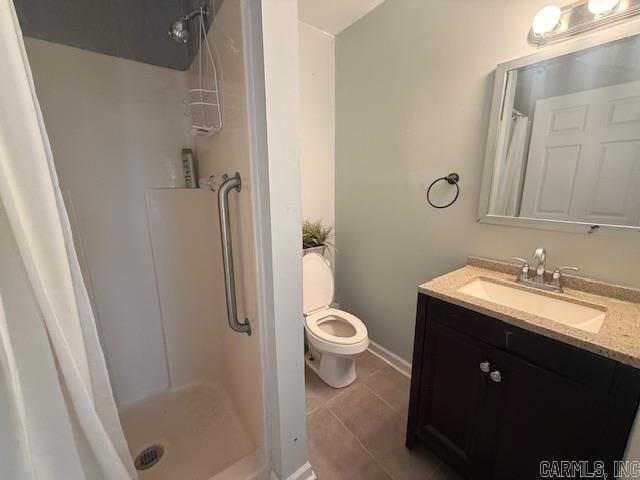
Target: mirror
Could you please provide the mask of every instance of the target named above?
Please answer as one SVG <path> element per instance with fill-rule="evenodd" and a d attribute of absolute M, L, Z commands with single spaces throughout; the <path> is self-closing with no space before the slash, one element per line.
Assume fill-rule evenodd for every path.
<path fill-rule="evenodd" d="M 583 231 L 593 233 L 605 228 L 613 228 L 640 231 L 640 35 L 636 35 L 554 56 L 539 54 L 498 66 L 497 73 L 494 106 L 487 153 L 480 217 L 481 221 L 548 228 Z"/>

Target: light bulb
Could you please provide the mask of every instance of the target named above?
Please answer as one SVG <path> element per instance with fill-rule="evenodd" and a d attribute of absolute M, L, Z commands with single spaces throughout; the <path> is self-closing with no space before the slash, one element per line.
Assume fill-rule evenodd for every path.
<path fill-rule="evenodd" d="M 620 2 L 620 0 L 589 0 L 588 7 L 589 11 L 595 15 L 607 13 L 613 10 Z"/>
<path fill-rule="evenodd" d="M 559 6 L 555 5 L 549 5 L 542 8 L 534 17 L 532 23 L 532 29 L 535 34 L 540 36 L 548 33 L 554 30 L 560 22 L 561 14 L 561 10 Z"/>

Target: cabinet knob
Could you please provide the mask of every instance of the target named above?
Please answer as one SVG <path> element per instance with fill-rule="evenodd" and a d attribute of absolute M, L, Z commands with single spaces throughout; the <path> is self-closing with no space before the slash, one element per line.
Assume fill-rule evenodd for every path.
<path fill-rule="evenodd" d="M 480 369 L 482 372 L 487 373 L 490 371 L 490 363 L 485 361 L 480 363 Z"/>
<path fill-rule="evenodd" d="M 496 371 L 498 370 L 491 372 L 490 375 L 491 380 L 497 383 L 501 382 L 501 375 L 500 371 Z"/>

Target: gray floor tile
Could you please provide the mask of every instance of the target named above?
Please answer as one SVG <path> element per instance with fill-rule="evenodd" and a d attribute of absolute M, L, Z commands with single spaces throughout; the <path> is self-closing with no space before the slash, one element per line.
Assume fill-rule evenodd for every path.
<path fill-rule="evenodd" d="M 356 358 L 357 380 L 352 384 L 346 387 L 340 389 L 336 389 L 328 385 L 318 377 L 316 373 L 308 367 L 305 367 L 305 384 L 306 406 L 306 413 L 310 413 L 319 407 L 324 405 L 330 400 L 354 387 L 360 382 L 388 366 L 381 360 L 377 357 L 366 350 Z"/>
<path fill-rule="evenodd" d="M 378 371 L 388 365 L 379 358 L 368 351 L 365 351 L 356 358 L 356 367 L 358 379 L 361 380 Z"/>
<path fill-rule="evenodd" d="M 432 476 L 442 462 L 428 450 L 420 449 L 409 451 L 404 445 L 405 419 L 375 394 L 365 384 L 360 383 L 328 403 L 330 409 L 359 440 L 385 471 L 395 480 L 425 480 Z"/>
<path fill-rule="evenodd" d="M 335 389 L 327 384 L 318 377 L 316 373 L 312 371 L 309 367 L 305 367 L 305 385 L 306 407 L 306 413 L 310 413 L 317 408 L 325 404 L 329 400 L 341 393 L 345 389 Z"/>
<path fill-rule="evenodd" d="M 320 407 L 307 416 L 308 445 L 310 461 L 319 480 L 390 480 L 390 478 L 360 443 L 326 407 Z"/>
<path fill-rule="evenodd" d="M 390 366 L 385 367 L 362 380 L 367 386 L 388 403 L 403 417 L 407 417 L 410 388 L 410 379 L 406 377 Z"/>

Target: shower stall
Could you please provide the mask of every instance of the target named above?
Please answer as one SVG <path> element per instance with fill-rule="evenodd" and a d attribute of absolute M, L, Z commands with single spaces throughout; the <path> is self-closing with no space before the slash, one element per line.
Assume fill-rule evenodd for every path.
<path fill-rule="evenodd" d="M 67 32 L 53 32 L 58 13 L 30 10 L 30 3 L 41 9 L 46 2 L 25 0 L 16 3 L 24 34 L 24 41 L 47 131 L 82 273 L 90 298 L 121 423 L 140 480 L 190 480 L 267 478 L 271 471 L 270 423 L 269 403 L 267 334 L 261 295 L 262 263 L 257 214 L 257 184 L 250 101 L 255 94 L 249 91 L 251 53 L 246 45 L 248 16 L 259 2 L 236 0 L 197 5 L 177 0 L 170 15 L 149 14 L 148 23 L 158 27 L 135 33 L 135 15 L 121 14 L 118 34 L 84 38 L 104 29 L 100 15 L 87 15 L 82 26 Z M 181 149 L 191 149 L 197 157 L 198 188 L 186 188 Z M 120 45 L 112 52 L 106 40 L 129 35 L 128 42 L 147 43 L 148 53 Z M 276 448 L 285 450 L 288 441 L 304 451 L 304 435 L 291 435 Z M 47 28 L 39 27 L 46 12 L 52 16 Z M 162 48 L 173 54 L 159 59 Z"/>

